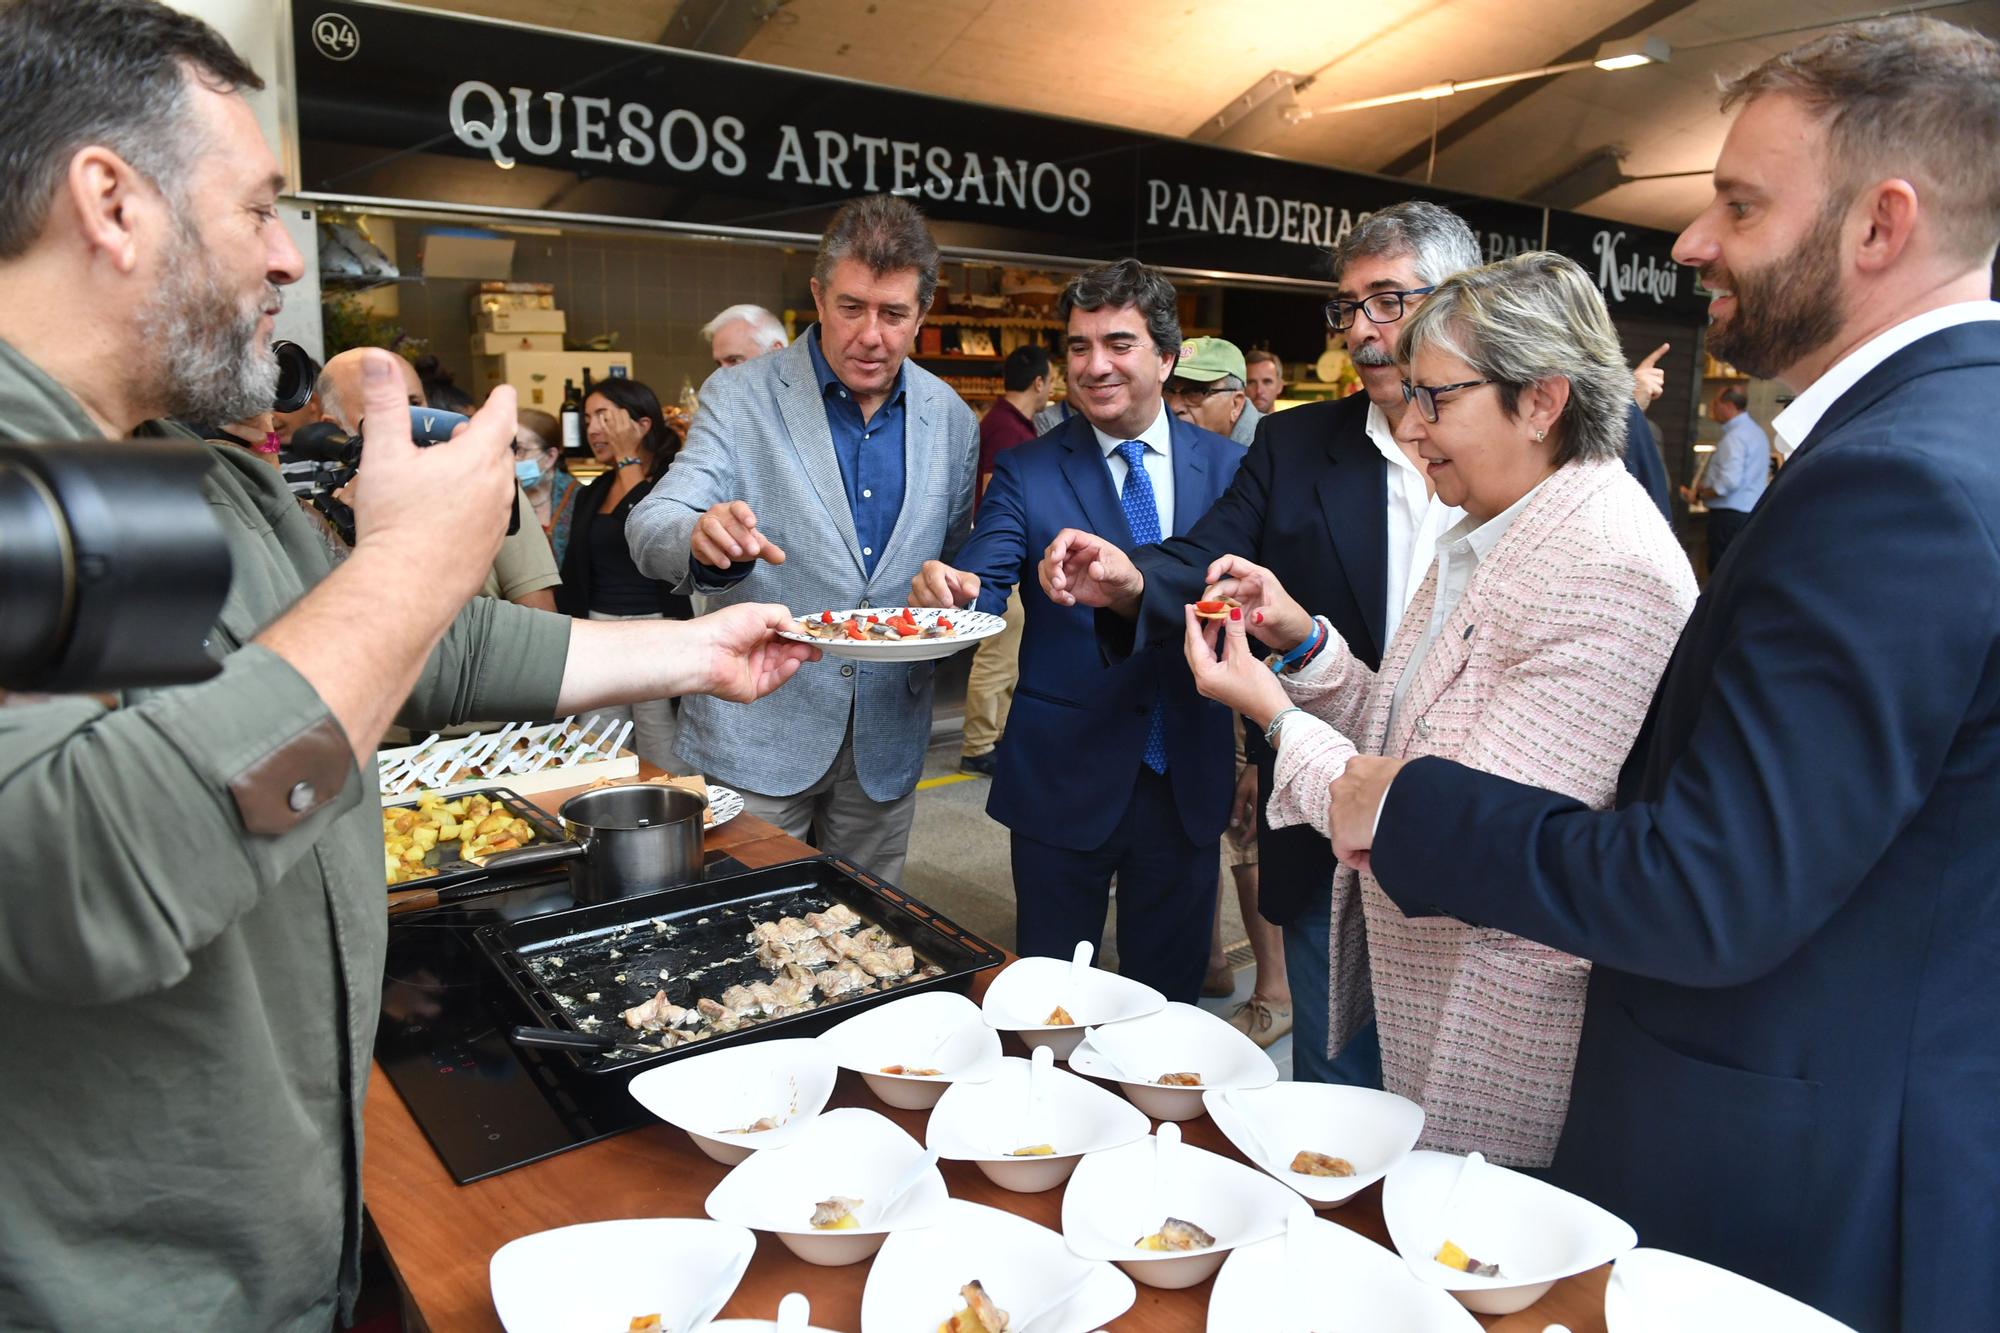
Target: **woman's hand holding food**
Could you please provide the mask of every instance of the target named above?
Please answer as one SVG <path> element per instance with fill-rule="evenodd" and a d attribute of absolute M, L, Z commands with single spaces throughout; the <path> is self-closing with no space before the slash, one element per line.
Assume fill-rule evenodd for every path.
<path fill-rule="evenodd" d="M 949 609 L 973 604 L 978 598 L 982 584 L 978 576 L 952 567 L 939 560 L 925 561 L 911 582 L 910 605 L 917 607 Z"/>
<path fill-rule="evenodd" d="M 1186 611 L 1185 653 L 1198 691 L 1205 697 L 1221 702 L 1248 719 L 1263 730 L 1279 712 L 1291 705 L 1287 693 L 1266 665 L 1252 650 L 1245 635 L 1243 608 L 1233 608 L 1226 620 L 1208 621 L 1199 616 L 1192 605 Z"/>
<path fill-rule="evenodd" d="M 1203 601 L 1230 598 L 1240 603 L 1247 631 L 1278 652 L 1288 652 L 1313 635 L 1314 619 L 1287 593 L 1278 579 L 1267 569 L 1234 554 L 1217 558 L 1207 570 Z"/>

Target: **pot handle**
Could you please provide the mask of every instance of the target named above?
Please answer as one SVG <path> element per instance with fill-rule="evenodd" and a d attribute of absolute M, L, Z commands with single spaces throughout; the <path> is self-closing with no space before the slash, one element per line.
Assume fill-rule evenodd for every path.
<path fill-rule="evenodd" d="M 613 1036 L 529 1026 L 515 1026 L 510 1033 L 511 1040 L 518 1045 L 574 1051 L 602 1052 L 614 1049 L 618 1044 Z"/>
<path fill-rule="evenodd" d="M 488 856 L 481 867 L 488 872 L 510 871 L 556 864 L 581 857 L 587 852 L 584 844 L 574 841 L 563 841 L 504 851 Z"/>

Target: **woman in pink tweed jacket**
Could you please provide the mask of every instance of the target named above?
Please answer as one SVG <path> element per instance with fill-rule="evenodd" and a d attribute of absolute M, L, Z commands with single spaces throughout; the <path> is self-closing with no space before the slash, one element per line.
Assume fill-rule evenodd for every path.
<path fill-rule="evenodd" d="M 1440 499 L 1464 508 L 1468 518 L 1438 540 L 1439 553 L 1375 673 L 1356 660 L 1325 620 L 1308 617 L 1265 570 L 1232 556 L 1215 562 L 1209 594 L 1242 601 L 1220 644 L 1189 612 L 1189 658 L 1199 687 L 1269 729 L 1279 750 L 1268 813 L 1273 827 L 1306 822 L 1327 832 L 1329 786 L 1353 754 L 1439 755 L 1604 807 L 1697 592 L 1688 564 L 1657 509 L 1620 462 L 1631 379 L 1597 289 L 1573 262 L 1540 252 L 1463 273 L 1439 286 L 1411 321 L 1399 348 L 1410 403 L 1396 432 L 1423 456 Z M 1509 934 L 1440 917 L 1405 917 L 1367 876 L 1337 869 L 1333 896 L 1331 1050 L 1366 1016 L 1371 986 L 1386 1088 L 1418 1101 L 1427 1113 L 1422 1146 L 1483 1154 L 1504 1165 L 1547 1166 L 1563 1127 L 1589 963 Z M 1289 657 L 1270 670 L 1247 649 L 1245 626 Z M 1357 913 L 1365 922 L 1366 950 L 1358 948 Z"/>

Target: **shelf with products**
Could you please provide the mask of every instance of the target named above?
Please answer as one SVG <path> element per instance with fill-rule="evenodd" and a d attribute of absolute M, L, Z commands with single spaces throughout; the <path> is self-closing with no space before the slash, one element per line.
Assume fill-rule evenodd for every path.
<path fill-rule="evenodd" d="M 926 315 L 926 324 L 962 326 L 987 326 L 1007 328 L 1023 328 L 1056 331 L 1065 327 L 1062 322 L 1049 318 L 1017 316 L 990 316 L 977 313 L 945 312 Z"/>

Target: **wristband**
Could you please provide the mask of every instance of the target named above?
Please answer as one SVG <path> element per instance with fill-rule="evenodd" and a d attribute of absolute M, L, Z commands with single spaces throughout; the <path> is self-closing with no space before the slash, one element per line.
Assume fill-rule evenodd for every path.
<path fill-rule="evenodd" d="M 1302 713 L 1304 710 L 1296 706 L 1288 706 L 1275 715 L 1269 725 L 1264 732 L 1264 739 L 1274 750 L 1277 746 L 1277 734 L 1281 724 L 1287 715 L 1294 713 Z"/>
<path fill-rule="evenodd" d="M 1312 634 L 1286 654 L 1267 659 L 1267 663 L 1274 674 L 1295 669 L 1311 659 L 1327 642 L 1329 634 L 1328 626 L 1322 619 L 1315 617 Z"/>

